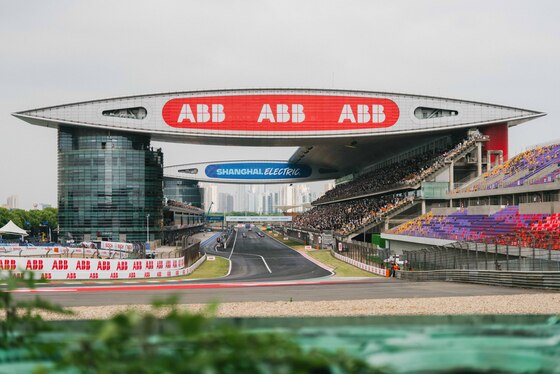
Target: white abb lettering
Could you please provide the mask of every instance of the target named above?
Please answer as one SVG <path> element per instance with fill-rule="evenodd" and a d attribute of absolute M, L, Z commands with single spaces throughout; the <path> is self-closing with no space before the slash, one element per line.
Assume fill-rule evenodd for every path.
<path fill-rule="evenodd" d="M 259 115 L 258 122 L 261 123 L 266 119 L 272 123 L 276 122 L 280 123 L 284 123 L 290 121 L 290 118 L 292 123 L 302 123 L 305 119 L 304 106 L 301 104 L 291 104 L 291 115 L 289 111 L 289 106 L 286 104 L 276 104 L 276 115 L 272 110 L 270 104 L 264 104 Z"/>
<path fill-rule="evenodd" d="M 381 123 L 385 121 L 386 117 L 383 105 L 375 104 L 371 106 L 371 114 L 368 105 L 357 105 L 357 121 L 355 116 L 351 105 L 345 104 L 342 109 L 338 122 L 339 123 L 344 123 L 344 121 L 349 121 L 352 123 L 367 123 L 371 121 L 373 123 Z"/>
<path fill-rule="evenodd" d="M 209 106 L 205 104 L 196 104 L 196 120 L 190 105 L 191 104 L 183 104 L 181 111 L 177 120 L 178 123 L 182 123 L 183 121 L 187 120 L 192 123 L 202 123 L 210 121 L 216 123 L 223 122 L 225 119 L 224 106 L 221 104 L 211 104 L 211 114 L 209 111 Z"/>

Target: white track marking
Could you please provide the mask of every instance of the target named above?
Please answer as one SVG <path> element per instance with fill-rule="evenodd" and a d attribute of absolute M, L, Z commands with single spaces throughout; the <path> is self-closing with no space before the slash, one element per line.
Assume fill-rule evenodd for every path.
<path fill-rule="evenodd" d="M 233 245 L 232 246 L 231 252 L 229 258 L 228 256 L 228 260 L 230 260 L 232 256 L 234 251 L 237 238 L 238 233 L 237 229 L 236 232 Z"/>
<path fill-rule="evenodd" d="M 229 267 L 228 272 L 224 277 L 228 277 L 231 273 L 232 268 L 232 264 L 231 257 L 235 248 L 238 232 L 238 230 L 234 231 L 236 232 L 233 245 L 232 244 L 231 252 L 228 258 L 229 263 Z"/>
<path fill-rule="evenodd" d="M 251 254 L 243 253 L 243 256 L 257 256 L 261 258 L 267 269 L 269 273 L 273 273 L 272 272 L 263 256 L 255 254 Z"/>

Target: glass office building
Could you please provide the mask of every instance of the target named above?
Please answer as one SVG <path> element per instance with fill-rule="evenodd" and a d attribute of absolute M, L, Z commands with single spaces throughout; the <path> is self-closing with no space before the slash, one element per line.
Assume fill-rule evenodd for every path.
<path fill-rule="evenodd" d="M 163 202 L 163 155 L 161 150 L 153 150 L 150 146 L 150 137 L 145 135 L 118 132 L 96 129 L 60 127 L 58 133 L 58 199 L 60 234 L 61 240 L 87 241 L 97 239 L 116 241 L 145 242 L 149 231 L 149 240 L 158 240 L 161 235 Z"/>
<path fill-rule="evenodd" d="M 173 200 L 192 205 L 201 209 L 204 199 L 203 189 L 199 187 L 198 181 L 169 177 L 164 177 L 164 196 L 168 199 Z"/>

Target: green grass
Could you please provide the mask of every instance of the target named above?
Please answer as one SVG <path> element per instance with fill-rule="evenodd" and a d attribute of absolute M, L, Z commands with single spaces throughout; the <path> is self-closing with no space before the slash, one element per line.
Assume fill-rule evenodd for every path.
<path fill-rule="evenodd" d="M 209 261 L 207 260 L 200 266 L 191 274 L 180 278 L 184 279 L 205 279 L 216 278 L 224 276 L 228 273 L 229 267 L 229 261 L 223 257 L 215 256 L 215 261 Z"/>
<path fill-rule="evenodd" d="M 295 249 L 299 250 L 299 247 L 304 248 L 304 245 L 300 242 L 290 239 L 284 241 L 284 237 L 280 234 L 276 235 L 273 235 L 278 233 L 274 232 L 267 232 L 263 231 L 264 233 L 281 242 L 286 245 Z"/>
<path fill-rule="evenodd" d="M 342 277 L 376 277 L 377 275 L 370 273 L 351 265 L 337 259 L 331 255 L 330 250 L 313 250 L 311 251 L 306 251 L 306 254 L 312 257 L 323 264 L 333 268 L 336 275 Z"/>

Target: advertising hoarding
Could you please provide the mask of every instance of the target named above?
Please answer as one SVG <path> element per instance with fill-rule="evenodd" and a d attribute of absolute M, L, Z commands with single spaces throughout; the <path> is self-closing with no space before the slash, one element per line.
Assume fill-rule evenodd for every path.
<path fill-rule="evenodd" d="M 399 106 L 392 100 L 386 98 L 349 96 L 285 94 L 281 95 L 250 94 L 243 95 L 207 96 L 169 99 L 162 108 L 163 121 L 170 127 L 187 129 L 244 131 L 259 132 L 277 132 L 357 130 L 392 127 L 398 120 L 400 115 Z"/>
<path fill-rule="evenodd" d="M 268 180 L 308 178 L 312 172 L 311 168 L 306 165 L 298 165 L 287 163 L 269 163 L 247 162 L 235 163 L 211 164 L 205 167 L 205 174 L 207 178 L 228 179 L 255 180 L 268 179 Z"/>
<path fill-rule="evenodd" d="M 226 222 L 292 222 L 292 216 L 226 216 Z"/>

